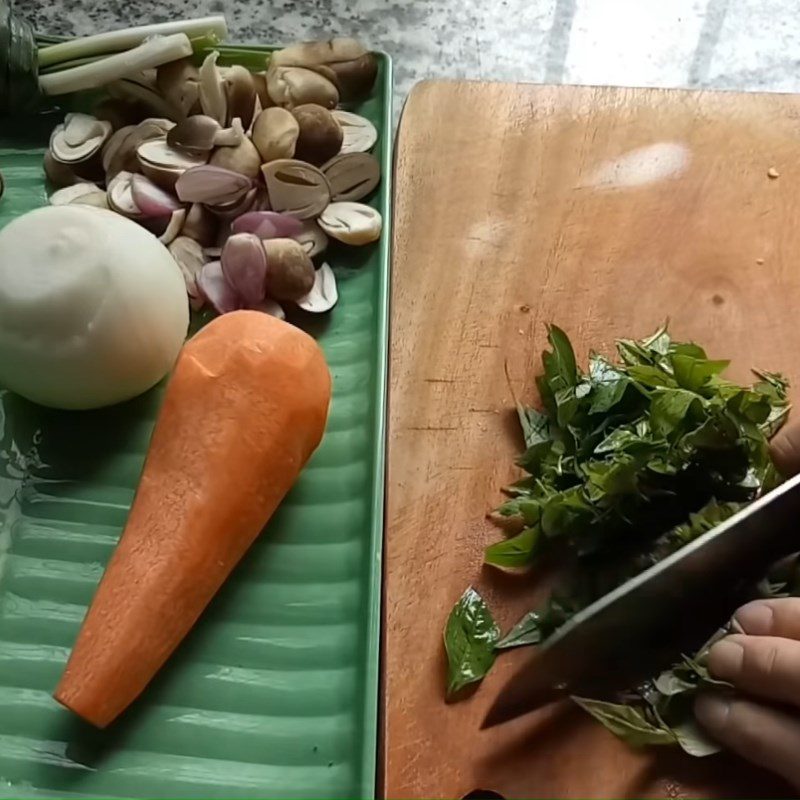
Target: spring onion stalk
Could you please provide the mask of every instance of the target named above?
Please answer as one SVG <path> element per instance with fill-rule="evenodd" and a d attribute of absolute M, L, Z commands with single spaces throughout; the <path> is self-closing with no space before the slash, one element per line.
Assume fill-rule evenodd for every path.
<path fill-rule="evenodd" d="M 146 39 L 157 36 L 167 37 L 181 32 L 191 39 L 196 37 L 212 35 L 219 41 L 223 41 L 227 35 L 227 25 L 223 15 L 215 15 L 192 20 L 173 21 L 123 29 L 62 42 L 38 49 L 38 59 L 40 68 L 76 59 L 124 51 L 142 44 Z"/>
<path fill-rule="evenodd" d="M 28 23 L 12 11 L 9 0 L 0 0 L 0 112 L 26 112 L 39 108 L 43 96 L 57 95 L 101 87 L 119 79 L 217 45 L 228 34 L 224 16 L 217 15 L 191 20 L 175 21 L 119 30 L 68 41 L 60 41 L 54 37 L 36 34 Z"/>
<path fill-rule="evenodd" d="M 39 89 L 46 95 L 59 95 L 97 87 L 150 68 L 191 55 L 193 51 L 189 38 L 183 32 L 171 35 L 155 37 L 147 40 L 132 49 L 108 56 L 97 61 L 39 77 Z"/>

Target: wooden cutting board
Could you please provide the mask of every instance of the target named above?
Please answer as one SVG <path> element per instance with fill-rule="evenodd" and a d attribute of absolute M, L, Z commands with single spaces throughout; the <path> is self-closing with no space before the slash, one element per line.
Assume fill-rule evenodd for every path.
<path fill-rule="evenodd" d="M 750 366 L 786 372 L 796 384 L 800 378 L 800 99 L 784 95 L 462 83 L 424 83 L 411 94 L 401 120 L 397 146 L 385 603 L 384 793 L 389 797 L 458 798 L 479 787 L 510 797 L 771 796 L 787 791 L 775 779 L 727 756 L 697 761 L 676 752 L 635 754 L 572 707 L 552 708 L 485 732 L 478 725 L 500 685 L 528 652 L 503 655 L 473 697 L 451 706 L 444 703 L 445 662 L 441 634 L 450 607 L 470 583 L 484 594 L 505 630 L 542 594 L 537 576 L 510 577 L 480 566 L 483 547 L 499 537 L 484 515 L 501 500 L 500 489 L 518 474 L 512 462 L 521 445 L 504 370 L 506 362 L 517 394 L 531 402 L 547 321 L 556 322 L 571 335 L 582 360 L 590 347 L 610 352 L 615 336 L 645 336 L 668 317 L 675 336 L 698 340 L 715 356 L 733 358 L 732 377 L 748 381 Z"/>

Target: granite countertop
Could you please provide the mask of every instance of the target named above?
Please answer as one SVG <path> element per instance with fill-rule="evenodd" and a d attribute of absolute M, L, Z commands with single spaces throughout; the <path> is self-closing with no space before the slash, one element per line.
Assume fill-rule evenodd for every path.
<path fill-rule="evenodd" d="M 57 0 L 16 0 L 15 8 L 42 32 L 81 35 L 117 27 L 224 12 L 234 41 L 272 43 L 331 35 L 357 35 L 374 47 L 388 51 L 395 59 L 397 107 L 415 82 L 430 77 L 465 78 L 495 80 L 677 87 L 707 87 L 751 90 L 796 91 L 800 89 L 800 18 L 786 0 L 481 0 L 203 0 L 71 0 L 68 5 Z"/>

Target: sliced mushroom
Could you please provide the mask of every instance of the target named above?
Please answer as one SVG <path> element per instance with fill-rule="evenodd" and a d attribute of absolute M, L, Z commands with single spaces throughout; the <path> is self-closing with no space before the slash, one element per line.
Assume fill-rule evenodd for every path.
<path fill-rule="evenodd" d="M 328 245 L 328 237 L 320 227 L 315 220 L 307 219 L 302 222 L 302 230 L 292 238 L 297 240 L 305 250 L 309 257 L 313 258 L 326 250 Z"/>
<path fill-rule="evenodd" d="M 221 147 L 215 150 L 208 162 L 212 165 L 217 166 L 237 172 L 250 178 L 257 178 L 261 165 L 261 156 L 252 141 L 248 137 L 243 137 L 239 145 L 235 147 Z"/>
<path fill-rule="evenodd" d="M 199 71 L 200 84 L 199 89 L 199 96 L 200 104 L 204 114 L 213 118 L 222 126 L 226 126 L 228 117 L 227 98 L 224 80 L 217 67 L 218 51 L 213 51 L 205 59 Z"/>
<path fill-rule="evenodd" d="M 75 174 L 72 168 L 68 165 L 56 160 L 49 150 L 44 153 L 43 166 L 46 177 L 55 187 L 67 187 L 77 183 L 92 183 Z"/>
<path fill-rule="evenodd" d="M 299 124 L 291 112 L 279 107 L 271 107 L 263 110 L 253 123 L 252 140 L 261 155 L 263 164 L 274 160 L 293 157 L 299 133 Z"/>
<path fill-rule="evenodd" d="M 293 239 L 277 238 L 262 241 L 266 254 L 267 266 L 265 286 L 268 295 L 277 300 L 296 300 L 303 297 L 310 292 L 314 283 L 315 271 L 310 258 L 301 245 Z"/>
<path fill-rule="evenodd" d="M 319 105 L 313 104 L 298 105 L 292 112 L 298 123 L 299 131 L 295 151 L 296 158 L 319 166 L 335 156 L 340 152 L 343 139 L 343 132 L 339 123 L 329 110 Z"/>
<path fill-rule="evenodd" d="M 345 102 L 368 94 L 374 84 L 377 73 L 377 58 L 359 42 L 352 38 L 335 38 L 328 41 L 302 42 L 294 44 L 272 54 L 270 65 L 302 67 L 318 71 L 335 84 L 339 91 L 341 100 Z"/>
<path fill-rule="evenodd" d="M 321 228 L 330 236 L 346 244 L 361 245 L 375 241 L 380 237 L 382 226 L 381 216 L 376 210 L 364 204 L 353 202 L 334 202 L 329 205 L 320 216 L 318 221 Z"/>
<path fill-rule="evenodd" d="M 50 138 L 49 149 L 54 159 L 65 164 L 74 164 L 85 161 L 100 151 L 105 141 L 111 136 L 112 130 L 111 122 L 98 120 L 92 116 L 84 114 L 67 114 L 64 122 L 54 129 Z"/>
<path fill-rule="evenodd" d="M 187 116 L 198 108 L 199 102 L 199 75 L 197 67 L 193 64 L 190 58 L 183 58 L 159 66 L 157 70 L 156 85 L 159 91 L 170 104 L 180 111 L 183 116 Z"/>
<path fill-rule="evenodd" d="M 339 154 L 321 167 L 322 171 L 330 184 L 332 201 L 358 201 L 370 194 L 380 182 L 380 166 L 376 158 L 368 153 Z"/>
<path fill-rule="evenodd" d="M 374 125 L 367 119 L 357 114 L 343 110 L 337 109 L 331 112 L 339 123 L 343 131 L 343 140 L 340 153 L 365 152 L 370 151 L 377 141 L 377 131 Z"/>
<path fill-rule="evenodd" d="M 107 189 L 108 204 L 110 209 L 122 215 L 133 219 L 137 219 L 141 217 L 141 212 L 133 197 L 132 188 L 132 183 L 133 173 L 126 171 L 120 171 L 109 183 Z"/>
<path fill-rule="evenodd" d="M 252 306 L 252 310 L 260 311 L 274 317 L 282 320 L 286 320 L 286 314 L 282 306 L 275 301 L 269 298 L 266 298 L 259 303 Z"/>
<path fill-rule="evenodd" d="M 169 191 L 173 190 L 178 179 L 185 171 L 206 164 L 207 155 L 188 154 L 168 145 L 165 137 L 157 139 L 151 139 L 142 143 L 137 147 L 136 154 L 142 170 L 155 184 Z"/>
<path fill-rule="evenodd" d="M 183 226 L 187 215 L 186 209 L 182 208 L 177 208 L 170 216 L 167 226 L 158 238 L 164 244 L 168 245 L 176 239 L 181 232 Z"/>
<path fill-rule="evenodd" d="M 298 67 L 291 67 L 271 66 L 267 73 L 267 85 L 270 98 L 276 105 L 291 109 L 299 105 L 314 103 L 330 109 L 335 108 L 339 101 L 339 94 L 334 84 L 327 78 L 311 70 Z"/>
<path fill-rule="evenodd" d="M 375 83 L 378 70 L 377 59 L 373 53 L 366 52 L 359 57 L 351 60 L 329 64 L 329 69 L 333 71 L 335 77 L 333 81 L 339 91 L 341 102 L 348 102 L 364 97 L 370 93 Z"/>
<path fill-rule="evenodd" d="M 313 287 L 307 295 L 297 301 L 297 305 L 302 309 L 311 313 L 323 313 L 329 311 L 338 302 L 338 291 L 335 277 L 331 267 L 324 262 L 316 272 Z"/>
<path fill-rule="evenodd" d="M 148 82 L 140 78 L 139 80 L 133 79 L 124 79 L 112 82 L 106 86 L 106 90 L 112 98 L 128 102 L 139 107 L 143 116 L 150 118 L 165 118 L 175 122 L 186 116 L 182 111 L 166 99 Z"/>
<path fill-rule="evenodd" d="M 70 205 L 74 204 L 94 206 L 104 208 L 109 208 L 106 193 L 104 190 L 89 182 L 81 182 L 55 191 L 49 198 L 50 205 Z"/>
<path fill-rule="evenodd" d="M 240 199 L 214 205 L 207 205 L 207 210 L 219 219 L 225 221 L 230 221 L 252 210 L 257 191 L 256 187 L 252 187 Z"/>
<path fill-rule="evenodd" d="M 227 112 L 229 121 L 239 117 L 244 128 L 249 128 L 253 118 L 255 103 L 257 96 L 255 85 L 251 73 L 245 68 L 239 65 L 234 65 L 227 70 L 224 77 L 227 99 Z"/>
<path fill-rule="evenodd" d="M 252 187 L 252 181 L 239 173 L 210 165 L 201 165 L 185 171 L 178 180 L 175 186 L 176 192 L 180 200 L 184 202 L 217 205 L 236 202 L 245 197 Z"/>
<path fill-rule="evenodd" d="M 171 146 L 190 153 L 198 154 L 207 153 L 217 146 L 238 146 L 244 138 L 244 131 L 240 119 L 234 119 L 230 128 L 223 128 L 214 118 L 201 114 L 188 117 L 173 127 L 167 134 L 167 143 Z"/>
<path fill-rule="evenodd" d="M 290 159 L 280 159 L 261 166 L 272 210 L 289 213 L 301 219 L 315 217 L 321 213 L 330 202 L 330 188 L 324 175 L 318 168 L 304 162 Z"/>
<path fill-rule="evenodd" d="M 174 123 L 164 118 L 149 118 L 134 126 L 123 128 L 113 134 L 104 147 L 102 157 L 102 162 L 107 182 L 121 171 L 138 171 L 140 166 L 137 154 L 137 149 L 143 142 L 164 137 Z"/>
<path fill-rule="evenodd" d="M 251 73 L 255 89 L 262 109 L 265 109 L 273 105 L 268 93 L 266 78 L 266 71 Z"/>
<path fill-rule="evenodd" d="M 168 250 L 178 265 L 183 275 L 187 291 L 193 308 L 197 309 L 203 306 L 203 299 L 197 284 L 198 277 L 206 261 L 202 248 L 196 241 L 186 236 L 181 235 L 174 239 L 168 246 Z"/>
<path fill-rule="evenodd" d="M 203 246 L 212 246 L 216 241 L 217 233 L 219 225 L 218 220 L 200 203 L 193 203 L 188 210 L 180 235 L 191 238 Z"/>

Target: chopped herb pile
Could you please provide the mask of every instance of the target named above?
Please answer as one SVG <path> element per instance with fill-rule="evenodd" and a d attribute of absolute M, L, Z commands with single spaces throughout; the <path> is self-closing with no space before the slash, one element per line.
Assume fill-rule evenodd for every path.
<path fill-rule="evenodd" d="M 586 373 L 579 368 L 570 340 L 560 328 L 549 326 L 550 349 L 542 353 L 543 373 L 536 379 L 543 410 L 517 406 L 526 446 L 518 462 L 528 475 L 505 490 L 510 498 L 497 509 L 496 516 L 513 535 L 486 548 L 484 562 L 502 569 L 530 569 L 546 552 L 559 551 L 571 566 L 547 603 L 525 615 L 502 639 L 487 607 L 476 591 L 468 589 L 452 611 L 444 634 L 449 663 L 448 698 L 466 685 L 481 680 L 493 663 L 498 650 L 540 643 L 579 610 L 709 530 L 781 481 L 769 457 L 768 441 L 788 417 L 787 382 L 778 374 L 757 372 L 754 385 L 742 387 L 721 377 L 729 362 L 710 359 L 698 344 L 673 342 L 665 327 L 643 341 L 618 340 L 618 362 L 591 353 Z M 677 743 L 696 756 L 714 750 L 693 727 L 690 710 L 693 692 L 709 680 L 701 654 L 678 664 L 619 705 L 578 698 L 577 702 L 607 727 L 633 744 Z M 793 591 L 796 578 L 784 576 L 762 582 L 761 593 L 770 596 Z"/>

